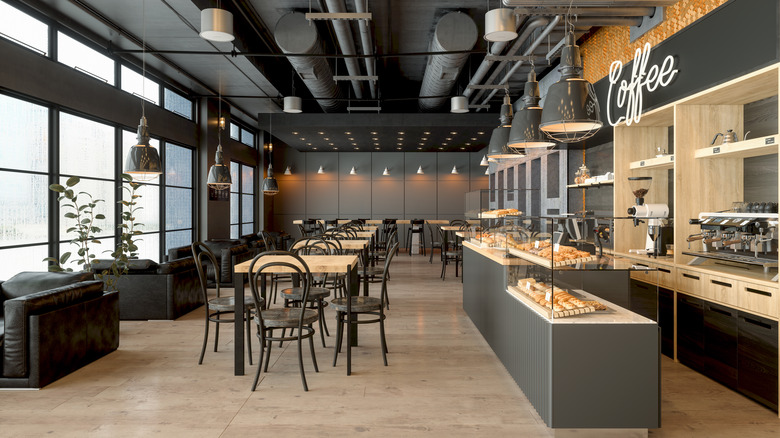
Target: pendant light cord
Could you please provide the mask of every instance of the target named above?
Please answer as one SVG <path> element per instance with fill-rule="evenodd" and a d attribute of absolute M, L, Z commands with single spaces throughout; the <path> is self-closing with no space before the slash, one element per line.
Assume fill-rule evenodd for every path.
<path fill-rule="evenodd" d="M 145 93 L 145 74 L 146 70 L 145 53 L 146 46 L 145 41 L 146 34 L 145 11 L 145 6 L 146 0 L 143 0 L 142 5 L 142 118 L 146 119 L 145 118 L 145 102 L 146 98 Z"/>

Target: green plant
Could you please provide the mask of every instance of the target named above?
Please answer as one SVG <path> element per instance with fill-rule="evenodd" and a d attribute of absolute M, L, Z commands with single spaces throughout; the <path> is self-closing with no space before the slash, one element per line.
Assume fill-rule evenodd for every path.
<path fill-rule="evenodd" d="M 75 233 L 76 237 L 69 242 L 78 247 L 76 252 L 79 258 L 76 262 L 84 270 L 89 270 L 95 255 L 89 252 L 89 243 L 100 244 L 99 240 L 94 237 L 96 233 L 100 233 L 102 229 L 94 225 L 96 220 L 106 219 L 103 214 L 95 213 L 95 209 L 99 203 L 104 202 L 100 199 L 94 199 L 89 193 L 83 192 L 76 193 L 73 188 L 80 182 L 80 178 L 73 176 L 66 181 L 65 186 L 58 184 L 51 184 L 48 189 L 61 194 L 57 200 L 62 203 L 62 208 L 65 212 L 62 217 L 75 221 L 75 225 L 67 229 L 65 233 Z M 59 258 L 51 257 L 45 258 L 44 261 L 49 261 L 48 270 L 53 272 L 62 271 L 73 271 L 71 267 L 65 268 L 61 267 L 72 257 L 72 252 L 63 252 Z"/>
<path fill-rule="evenodd" d="M 95 234 L 100 233 L 102 229 L 94 225 L 96 220 L 106 219 L 104 215 L 94 212 L 97 205 L 104 201 L 100 199 L 95 199 L 87 192 L 75 192 L 73 188 L 81 181 L 78 177 L 71 177 L 66 181 L 65 186 L 54 184 L 50 185 L 50 190 L 61 194 L 58 198 L 65 212 L 62 216 L 75 222 L 74 226 L 67 228 L 66 233 L 75 233 L 75 237 L 69 242 L 78 247 L 77 254 L 79 258 L 76 262 L 86 271 L 92 270 L 92 263 L 96 256 L 90 252 L 89 244 L 100 244 L 99 240 L 95 238 Z M 121 276 L 127 274 L 129 260 L 136 258 L 138 249 L 135 236 L 142 233 L 135 228 L 144 224 L 136 222 L 135 214 L 142 208 L 137 205 L 137 201 L 141 196 L 137 192 L 141 185 L 133 180 L 130 175 L 122 174 L 123 184 L 122 188 L 129 198 L 118 201 L 122 206 L 121 223 L 117 226 L 121 231 L 119 239 L 113 251 L 109 250 L 103 252 L 109 252 L 113 260 L 109 268 L 95 274 L 96 278 L 104 281 L 107 290 L 116 290 L 116 286 Z M 50 262 L 49 271 L 74 271 L 69 267 L 62 267 L 72 257 L 72 252 L 65 252 L 58 258 L 50 257 L 43 259 Z"/>

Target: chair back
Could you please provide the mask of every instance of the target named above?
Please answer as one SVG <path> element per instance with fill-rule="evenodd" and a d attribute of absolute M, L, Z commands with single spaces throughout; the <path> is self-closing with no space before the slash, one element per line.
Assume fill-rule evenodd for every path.
<path fill-rule="evenodd" d="M 265 247 L 266 251 L 276 250 L 276 243 L 274 238 L 266 231 L 261 231 L 260 233 L 260 237 L 261 237 Z"/>
<path fill-rule="evenodd" d="M 298 255 L 329 255 L 331 246 L 327 244 L 325 240 L 321 237 L 304 237 L 306 238 L 298 239 L 291 247 L 291 253 Z"/>
<path fill-rule="evenodd" d="M 434 232 L 434 227 L 431 223 L 427 223 L 427 227 L 429 231 L 429 233 L 431 237 L 431 241 L 432 243 L 436 243 L 441 242 L 439 234 Z"/>
<path fill-rule="evenodd" d="M 261 295 L 258 286 L 258 284 L 265 270 L 273 267 L 284 267 L 290 269 L 290 273 L 299 276 L 303 289 L 302 302 L 307 302 L 311 284 L 311 273 L 309 267 L 301 257 L 293 253 L 285 251 L 268 251 L 261 253 L 252 260 L 249 270 L 250 274 L 250 289 L 253 300 L 257 309 L 264 309 L 263 304 L 268 302 Z M 302 308 L 298 323 L 299 331 L 303 325 L 304 310 Z M 263 319 L 262 311 L 257 311 L 257 317 L 260 322 L 261 327 L 265 327 Z M 268 260 L 273 257 L 273 261 Z"/>
<path fill-rule="evenodd" d="M 387 283 L 389 276 L 389 269 L 392 261 L 396 253 L 398 252 L 399 242 L 396 241 L 388 250 L 387 255 L 385 262 L 382 280 L 381 295 L 381 308 L 384 309 L 386 305 L 387 301 Z"/>
<path fill-rule="evenodd" d="M 215 255 L 209 247 L 202 242 L 196 241 L 191 244 L 191 248 L 200 283 L 203 301 L 205 303 L 209 302 L 207 290 L 208 283 L 207 270 L 208 263 L 211 263 L 218 271 L 220 266 Z M 220 297 L 220 281 L 215 281 L 216 291 L 216 296 Z"/>
<path fill-rule="evenodd" d="M 425 220 L 423 219 L 414 219 L 410 221 L 410 224 L 412 228 L 412 230 L 419 230 L 423 229 L 425 224 Z"/>
<path fill-rule="evenodd" d="M 465 220 L 459 219 L 455 219 L 450 221 L 450 225 L 453 226 L 461 226 L 469 223 Z"/>

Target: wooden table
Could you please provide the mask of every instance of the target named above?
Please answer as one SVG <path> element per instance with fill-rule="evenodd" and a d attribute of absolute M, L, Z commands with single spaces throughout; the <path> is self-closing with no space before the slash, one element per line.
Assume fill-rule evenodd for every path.
<path fill-rule="evenodd" d="M 348 286 L 350 295 L 355 296 L 359 294 L 358 274 L 357 270 L 358 256 L 354 255 L 315 255 L 307 256 L 300 256 L 308 266 L 311 273 L 321 274 L 332 273 L 348 275 Z M 235 299 L 235 315 L 244 315 L 244 305 L 245 283 L 248 277 L 251 260 L 235 265 L 233 278 Z M 244 375 L 244 319 L 236 316 L 234 326 L 234 375 Z M 280 266 L 275 266 L 262 271 L 267 274 L 278 273 L 293 273 L 291 268 Z M 265 263 L 276 261 L 291 261 L 290 257 L 278 256 L 267 256 L 261 260 Z M 263 279 L 261 286 L 265 296 L 265 283 Z M 353 331 L 355 339 L 349 342 L 356 342 L 357 331 Z"/>
<path fill-rule="evenodd" d="M 361 251 L 363 258 L 363 275 L 366 280 L 364 282 L 363 289 L 364 295 L 368 296 L 369 283 L 367 280 L 366 269 L 369 264 L 369 251 L 371 240 L 348 240 L 338 239 L 334 241 L 339 243 L 344 250 Z M 304 242 L 299 242 L 299 244 L 292 248 L 291 251 L 302 244 Z M 318 241 L 314 244 L 317 245 Z"/>
<path fill-rule="evenodd" d="M 425 219 L 426 222 L 431 224 L 438 225 L 448 225 L 450 222 L 450 220 L 442 219 Z M 383 225 L 383 219 L 371 219 L 366 221 L 366 225 Z M 411 219 L 397 219 L 396 222 L 397 225 L 408 225 L 411 223 Z M 479 225 L 480 221 L 478 220 L 467 220 L 468 223 L 472 225 Z M 303 220 L 294 220 L 293 224 L 299 225 L 303 225 Z M 343 224 L 351 222 L 351 220 L 339 220 L 338 223 Z M 324 223 L 324 220 L 319 220 L 320 223 Z"/>

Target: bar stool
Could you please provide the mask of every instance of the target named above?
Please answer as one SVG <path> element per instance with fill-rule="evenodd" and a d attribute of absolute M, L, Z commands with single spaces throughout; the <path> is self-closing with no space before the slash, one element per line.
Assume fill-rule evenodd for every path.
<path fill-rule="evenodd" d="M 419 237 L 419 245 L 422 249 L 422 254 L 426 256 L 425 243 L 425 236 L 424 232 L 425 220 L 414 219 L 410 221 L 410 227 L 407 231 L 405 240 L 409 255 L 411 256 L 412 246 L 412 242 L 414 234 L 417 234 Z"/>

